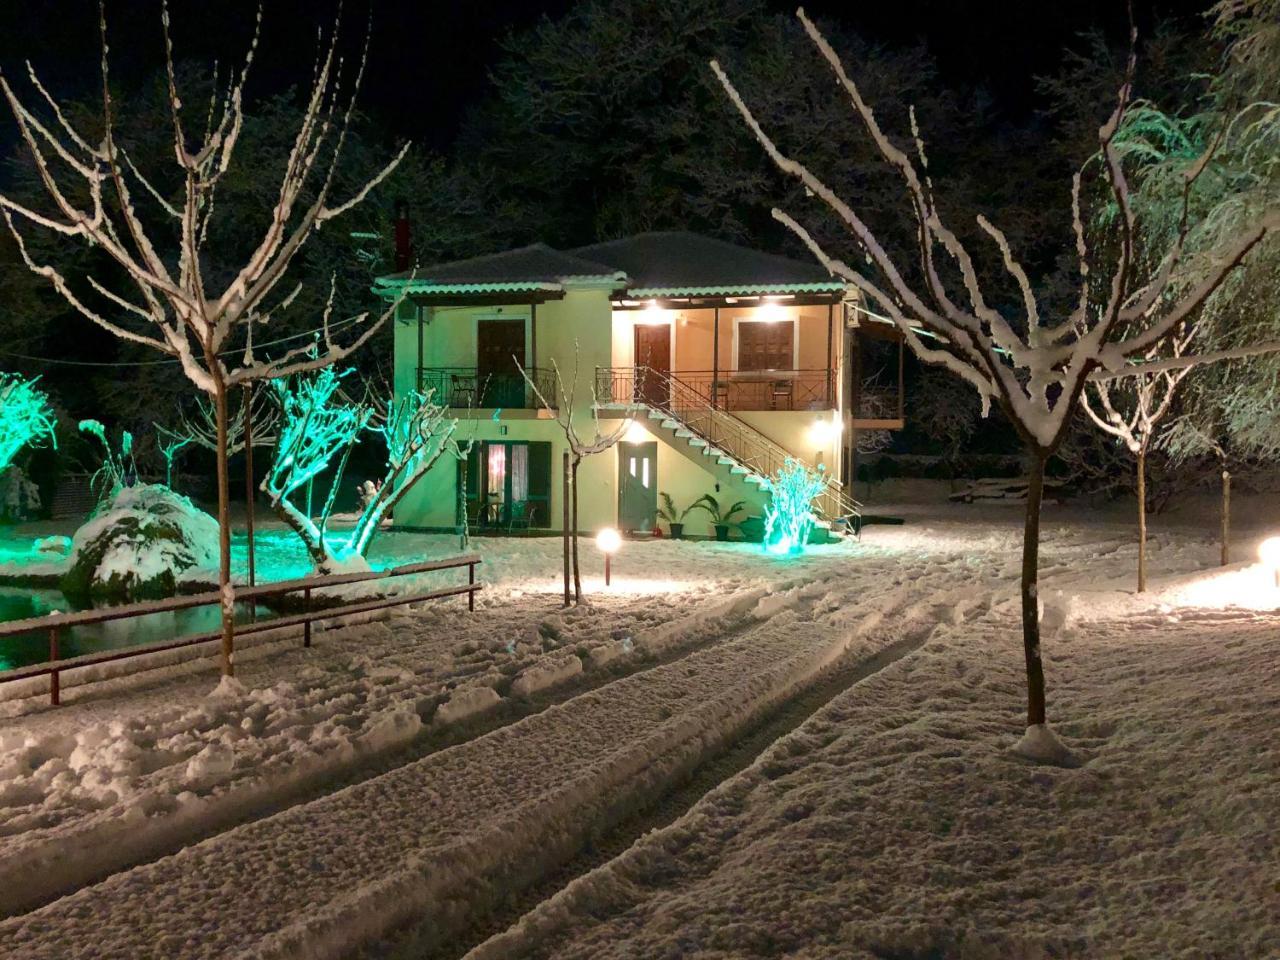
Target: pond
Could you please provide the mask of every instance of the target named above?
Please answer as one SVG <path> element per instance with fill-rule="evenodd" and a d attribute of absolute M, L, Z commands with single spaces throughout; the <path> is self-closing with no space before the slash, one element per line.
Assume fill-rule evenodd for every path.
<path fill-rule="evenodd" d="M 97 624 L 77 626 L 59 631 L 59 655 L 64 658 L 167 641 L 180 637 L 217 631 L 221 622 L 218 605 L 212 605 Z M 43 616 L 52 612 L 67 611 L 70 606 L 60 591 L 0 588 L 0 622 Z M 32 634 L 0 638 L 0 672 L 47 661 L 49 654 L 49 636 L 45 630 Z M 237 605 L 236 621 L 241 624 L 249 619 L 249 604 Z M 268 619 L 276 614 L 263 607 L 258 607 L 255 613 L 258 620 Z"/>
<path fill-rule="evenodd" d="M 149 644 L 216 631 L 220 623 L 218 606 L 207 606 L 73 628 L 60 632 L 59 645 L 61 658 Z M 255 535 L 255 565 L 258 584 L 303 577 L 311 573 L 311 563 L 297 535 L 281 527 L 266 526 Z M 433 555 L 449 555 L 456 542 L 453 538 L 387 531 L 374 542 L 369 558 L 375 570 L 418 561 Z M 0 623 L 75 609 L 59 590 L 48 588 L 0 587 Z M 48 632 L 0 639 L 0 672 L 48 660 Z M 31 551 L 35 535 L 11 528 L 0 532 L 0 562 L 14 564 L 35 558 Z M 248 541 L 242 531 L 233 535 L 232 552 L 233 577 L 243 581 L 247 576 Z M 238 605 L 236 622 L 246 622 L 251 616 L 247 605 Z M 261 605 L 253 614 L 259 621 L 276 615 Z M 47 555 L 37 559 L 47 563 Z"/>

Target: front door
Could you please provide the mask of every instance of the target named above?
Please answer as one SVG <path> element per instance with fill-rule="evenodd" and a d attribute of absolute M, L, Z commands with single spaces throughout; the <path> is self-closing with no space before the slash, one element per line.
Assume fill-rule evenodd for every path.
<path fill-rule="evenodd" d="M 657 515 L 657 442 L 631 443 L 625 442 L 619 445 L 619 527 L 624 531 L 648 532 L 656 527 Z"/>
<path fill-rule="evenodd" d="M 485 408 L 506 407 L 519 409 L 525 406 L 525 383 L 518 366 L 526 365 L 525 344 L 525 323 L 523 319 L 484 319 L 477 322 L 477 388 L 482 397 L 478 405 Z"/>
<path fill-rule="evenodd" d="M 656 406 L 666 406 L 669 401 L 668 378 L 670 374 L 671 326 L 664 324 L 635 324 L 634 354 L 636 370 L 636 400 Z"/>

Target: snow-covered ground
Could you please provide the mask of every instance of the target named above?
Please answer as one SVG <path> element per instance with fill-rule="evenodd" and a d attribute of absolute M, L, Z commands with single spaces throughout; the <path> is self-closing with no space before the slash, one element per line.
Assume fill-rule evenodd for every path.
<path fill-rule="evenodd" d="M 558 541 L 479 541 L 487 590 L 474 616 L 454 601 L 398 612 L 387 621 L 321 633 L 313 650 L 268 643 L 240 662 L 239 687 L 216 690 L 207 663 L 70 689 L 68 707 L 47 711 L 37 699 L 14 704 L 0 726 L 0 893 L 12 913 L 63 889 L 115 873 L 69 897 L 0 924 L 0 956 L 338 956 L 397 922 L 437 922 L 442 932 L 570 848 L 595 826 L 664 788 L 841 654 L 866 657 L 913 636 L 926 645 L 855 686 L 669 828 L 652 835 L 477 952 L 481 956 L 1266 956 L 1275 954 L 1274 811 L 1280 809 L 1275 588 L 1268 573 L 1247 562 L 1219 571 L 1211 526 L 1155 527 L 1150 557 L 1156 590 L 1141 599 L 1130 593 L 1135 550 L 1126 517 L 1049 511 L 1043 555 L 1051 718 L 1084 764 L 1076 770 L 1039 769 L 1010 757 L 1024 708 L 1015 597 L 1020 526 L 1017 509 L 876 503 L 875 511 L 908 516 L 906 527 L 868 527 L 863 543 L 820 548 L 798 561 L 776 561 L 747 546 L 659 542 L 626 545 L 615 562 L 613 590 L 591 580 L 592 605 L 563 613 L 557 607 Z M 376 777 L 358 771 L 384 757 L 401 757 Z M 1263 527 L 1243 535 L 1236 555 L 1248 557 Z M 208 835 L 181 854 L 126 868 Z"/>

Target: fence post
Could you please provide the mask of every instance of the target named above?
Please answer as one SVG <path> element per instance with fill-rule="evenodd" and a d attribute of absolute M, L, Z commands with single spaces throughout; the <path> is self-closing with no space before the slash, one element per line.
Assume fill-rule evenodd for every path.
<path fill-rule="evenodd" d="M 311 621 L 309 617 L 311 610 L 311 588 L 307 586 L 304 590 L 304 614 L 308 617 L 304 621 L 303 627 L 304 637 L 304 648 L 309 648 L 311 645 Z"/>
<path fill-rule="evenodd" d="M 474 586 L 475 582 L 475 563 L 473 562 L 468 564 L 469 574 L 469 586 Z M 473 613 L 475 608 L 474 603 L 475 591 L 472 589 L 468 591 L 468 610 Z"/>
<path fill-rule="evenodd" d="M 59 658 L 58 633 L 58 627 L 52 627 L 50 631 L 49 644 L 49 660 L 53 665 L 50 675 L 50 701 L 52 706 L 60 706 L 60 675 L 56 663 Z"/>

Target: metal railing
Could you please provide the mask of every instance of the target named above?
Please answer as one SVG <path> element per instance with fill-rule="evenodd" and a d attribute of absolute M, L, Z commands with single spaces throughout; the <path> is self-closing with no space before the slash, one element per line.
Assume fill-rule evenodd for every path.
<path fill-rule="evenodd" d="M 725 370 L 677 371 L 672 375 L 713 402 L 716 408 L 729 411 L 824 410 L 833 409 L 831 379 L 826 369 L 796 370 Z"/>
<path fill-rule="evenodd" d="M 405 565 L 383 571 L 317 576 L 235 589 L 235 601 L 254 601 L 301 592 L 302 611 L 235 626 L 235 635 L 242 636 L 301 625 L 304 648 L 311 646 L 311 624 L 316 621 L 372 611 L 427 600 L 467 594 L 469 610 L 474 611 L 474 596 L 484 586 L 475 580 L 475 566 L 483 561 L 477 554 Z M 49 639 L 49 661 L 0 673 L 0 684 L 46 675 L 50 677 L 50 703 L 56 707 L 60 702 L 60 674 L 65 671 L 220 640 L 221 631 L 199 634 L 160 643 L 135 646 L 62 659 L 59 654 L 60 632 L 76 626 L 84 626 L 223 603 L 221 592 L 208 592 L 119 606 L 49 615 L 0 624 L 0 639 L 31 633 L 46 633 Z M 420 592 L 313 607 L 313 590 L 464 567 L 468 567 L 468 583 Z"/>
<path fill-rule="evenodd" d="M 418 386 L 420 391 L 432 391 L 434 401 L 444 407 L 466 409 L 474 408 L 537 409 L 543 405 L 534 390 L 519 372 L 505 373 L 487 373 L 475 367 L 423 367 L 418 369 Z M 557 382 L 554 371 L 546 368 L 529 368 L 527 373 L 548 404 L 554 409 L 558 406 Z"/>
<path fill-rule="evenodd" d="M 597 403 L 649 407 L 667 414 L 686 429 L 741 466 L 762 477 L 772 477 L 790 459 L 801 459 L 729 412 L 712 405 L 709 397 L 678 377 L 651 368 L 639 367 L 597 368 Z M 826 486 L 815 502 L 820 518 L 829 522 L 854 518 L 860 517 L 860 505 L 845 493 L 844 484 L 832 477 L 826 477 Z"/>

